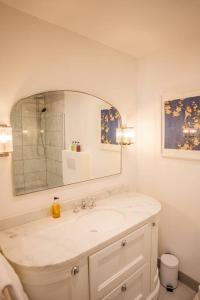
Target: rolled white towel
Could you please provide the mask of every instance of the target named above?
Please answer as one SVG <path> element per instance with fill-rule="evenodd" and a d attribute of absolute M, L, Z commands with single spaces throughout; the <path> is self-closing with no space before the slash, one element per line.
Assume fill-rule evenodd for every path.
<path fill-rule="evenodd" d="M 194 299 L 195 300 L 200 300 L 200 287 L 199 285 L 199 290 Z"/>
<path fill-rule="evenodd" d="M 200 300 L 199 295 L 200 294 L 196 294 L 195 298 L 193 299 L 196 300 Z"/>
<path fill-rule="evenodd" d="M 9 289 L 11 296 L 13 300 L 28 300 L 28 298 L 24 291 L 21 283 L 18 276 L 17 275 L 14 270 L 2 254 L 0 254 L 0 299 L 4 299 L 3 292 L 6 287 L 9 287 Z"/>

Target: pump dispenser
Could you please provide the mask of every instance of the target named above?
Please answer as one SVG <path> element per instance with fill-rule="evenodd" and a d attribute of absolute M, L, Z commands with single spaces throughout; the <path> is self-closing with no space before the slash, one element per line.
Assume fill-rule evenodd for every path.
<path fill-rule="evenodd" d="M 51 214 L 53 218 L 59 218 L 61 213 L 60 205 L 58 201 L 59 199 L 58 197 L 54 197 L 54 201 L 51 207 Z"/>

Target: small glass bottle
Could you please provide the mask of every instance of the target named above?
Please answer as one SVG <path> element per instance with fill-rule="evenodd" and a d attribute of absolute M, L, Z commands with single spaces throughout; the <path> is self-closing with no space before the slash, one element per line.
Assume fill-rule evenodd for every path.
<path fill-rule="evenodd" d="M 77 152 L 81 152 L 81 147 L 80 142 L 77 142 L 76 150 Z"/>
<path fill-rule="evenodd" d="M 59 203 L 58 202 L 59 198 L 58 197 L 54 197 L 54 201 L 51 207 L 51 214 L 53 218 L 59 218 L 61 214 L 61 208 Z"/>
<path fill-rule="evenodd" d="M 70 146 L 70 150 L 73 151 L 73 140 Z"/>
<path fill-rule="evenodd" d="M 76 151 L 76 146 L 75 141 L 72 141 L 71 147 L 71 151 Z"/>

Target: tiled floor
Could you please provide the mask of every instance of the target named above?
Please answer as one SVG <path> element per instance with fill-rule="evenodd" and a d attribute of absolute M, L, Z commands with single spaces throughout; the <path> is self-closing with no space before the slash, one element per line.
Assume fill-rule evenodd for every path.
<path fill-rule="evenodd" d="M 184 283 L 179 282 L 178 287 L 174 292 L 167 292 L 165 288 L 161 286 L 160 289 L 160 293 L 159 300 L 193 300 L 194 296 L 195 296 L 195 292 L 191 289 L 183 284 Z"/>

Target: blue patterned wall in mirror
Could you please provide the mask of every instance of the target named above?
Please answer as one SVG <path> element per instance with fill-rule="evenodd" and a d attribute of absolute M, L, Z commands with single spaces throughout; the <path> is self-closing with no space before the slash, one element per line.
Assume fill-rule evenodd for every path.
<path fill-rule="evenodd" d="M 121 118 L 118 111 L 113 107 L 112 107 L 108 109 L 101 109 L 101 143 L 104 144 L 110 144 L 117 145 L 116 138 L 116 129 L 121 126 Z"/>

